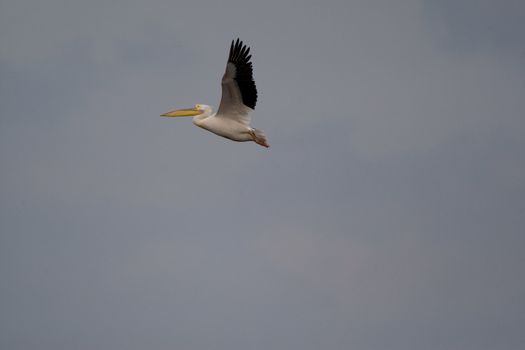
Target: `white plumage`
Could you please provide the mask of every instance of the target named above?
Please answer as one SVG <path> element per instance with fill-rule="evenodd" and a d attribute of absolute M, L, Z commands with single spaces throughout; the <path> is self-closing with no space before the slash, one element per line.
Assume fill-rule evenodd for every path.
<path fill-rule="evenodd" d="M 214 114 L 210 106 L 203 104 L 198 104 L 193 108 L 174 110 L 161 115 L 165 117 L 193 116 L 193 123 L 198 126 L 225 138 L 238 142 L 253 141 L 262 146 L 269 147 L 263 131 L 250 127 L 250 113 L 254 110 L 257 100 L 257 91 L 253 76 L 253 70 L 251 60 L 250 49 L 238 39 L 231 44 L 225 72 L 222 79 L 222 95 L 218 111 Z"/>

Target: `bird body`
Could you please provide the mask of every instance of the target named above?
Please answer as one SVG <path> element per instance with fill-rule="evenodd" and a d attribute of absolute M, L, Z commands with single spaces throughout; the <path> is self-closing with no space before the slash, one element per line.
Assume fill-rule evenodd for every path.
<path fill-rule="evenodd" d="M 195 117 L 194 118 L 193 123 L 198 126 L 204 129 L 231 140 L 240 142 L 245 141 L 251 141 L 251 138 L 249 137 L 250 127 L 238 122 L 234 120 L 217 117 L 217 115 L 215 114 L 201 120 Z"/>
<path fill-rule="evenodd" d="M 250 127 L 250 113 L 254 110 L 257 100 L 257 91 L 253 77 L 253 69 L 250 61 L 251 55 L 248 55 L 250 49 L 237 38 L 231 45 L 225 72 L 222 79 L 222 96 L 218 111 L 214 114 L 210 106 L 203 104 L 196 104 L 194 108 L 182 109 L 172 111 L 162 114 L 162 116 L 169 117 L 193 116 L 193 123 L 197 126 L 223 137 L 240 142 L 252 141 L 264 147 L 269 147 L 263 131 Z"/>

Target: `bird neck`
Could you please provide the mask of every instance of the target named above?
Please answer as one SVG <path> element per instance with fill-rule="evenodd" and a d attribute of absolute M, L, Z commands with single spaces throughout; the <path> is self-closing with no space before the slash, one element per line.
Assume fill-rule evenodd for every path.
<path fill-rule="evenodd" d="M 196 125 L 200 126 L 204 120 L 211 116 L 212 114 L 212 112 L 211 107 L 210 109 L 206 109 L 202 114 L 194 116 L 193 119 L 193 123 Z"/>

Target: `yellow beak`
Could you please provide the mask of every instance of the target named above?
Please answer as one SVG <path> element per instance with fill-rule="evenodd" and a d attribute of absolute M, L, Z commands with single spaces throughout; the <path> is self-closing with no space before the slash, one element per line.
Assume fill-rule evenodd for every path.
<path fill-rule="evenodd" d="M 174 110 L 161 114 L 161 116 L 166 117 L 187 117 L 199 115 L 203 112 L 195 108 L 186 108 L 184 109 Z"/>

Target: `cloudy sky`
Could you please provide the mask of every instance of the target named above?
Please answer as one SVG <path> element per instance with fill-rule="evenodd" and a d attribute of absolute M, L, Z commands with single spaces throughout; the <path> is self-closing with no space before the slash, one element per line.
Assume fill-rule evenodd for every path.
<path fill-rule="evenodd" d="M 5 349 L 121 349 L 242 350 L 247 349 L 458 350 L 521 349 L 525 340 L 525 157 L 525 3 L 520 0 L 450 0 L 260 1 L 162 0 L 134 1 L 0 0 L 0 348 Z M 172 108 L 201 103 L 217 106 L 230 40 L 238 36 L 252 47 L 259 98 L 252 125 L 265 131 L 272 147 L 268 150 L 252 143 L 237 144 L 193 127 L 190 120 L 165 120 L 158 115 Z"/>

